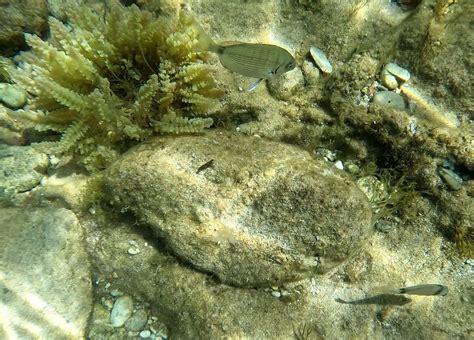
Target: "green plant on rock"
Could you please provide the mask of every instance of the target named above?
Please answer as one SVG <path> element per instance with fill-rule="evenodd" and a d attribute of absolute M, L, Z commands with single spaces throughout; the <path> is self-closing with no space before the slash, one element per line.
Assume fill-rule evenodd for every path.
<path fill-rule="evenodd" d="M 136 141 L 144 140 L 155 133 L 177 133 L 198 132 L 212 124 L 212 119 L 204 116 L 214 108 L 222 92 L 217 88 L 209 65 L 205 63 L 205 54 L 192 52 L 198 33 L 192 19 L 184 12 L 175 17 L 156 16 L 135 6 L 124 7 L 116 1 L 108 1 L 107 10 L 102 14 L 72 0 L 67 2 L 68 22 L 64 23 L 53 17 L 49 17 L 50 37 L 45 41 L 34 35 L 26 35 L 26 40 L 31 50 L 20 54 L 15 60 L 19 66 L 8 69 L 12 80 L 27 90 L 33 97 L 30 107 L 30 117 L 39 131 L 57 131 L 61 136 L 57 142 L 39 143 L 51 153 L 74 153 L 90 171 L 102 169 Z"/>

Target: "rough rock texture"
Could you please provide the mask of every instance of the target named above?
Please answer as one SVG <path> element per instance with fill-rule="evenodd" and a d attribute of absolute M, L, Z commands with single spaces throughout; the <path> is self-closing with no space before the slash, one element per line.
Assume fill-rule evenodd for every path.
<path fill-rule="evenodd" d="M 94 275 L 99 283 L 94 288 L 98 300 L 110 297 L 110 292 L 116 290 L 132 295 L 135 301 L 145 301 L 151 308 L 150 315 L 158 317 L 156 323 L 165 324 L 171 339 L 293 339 L 305 329 L 312 332 L 308 339 L 350 339 L 359 337 L 373 339 L 460 339 L 472 337 L 473 313 L 472 266 L 459 259 L 446 259 L 446 242 L 430 225 L 431 212 L 417 219 L 406 220 L 390 233 L 376 233 L 366 245 L 361 253 L 327 274 L 277 287 L 281 291 L 285 291 L 289 294 L 276 299 L 269 288 L 250 289 L 230 286 L 219 282 L 213 276 L 198 272 L 167 253 L 164 246 L 144 228 L 130 227 L 136 220 L 99 212 L 94 216 L 90 215 L 83 223 L 88 232 L 87 244 L 94 266 Z M 402 287 L 421 283 L 442 283 L 450 288 L 446 297 L 384 295 L 377 296 L 377 286 Z M 121 339 L 126 337 L 126 329 L 114 329 L 99 320 L 108 321 L 108 312 L 102 309 L 91 321 L 90 338 L 95 339 L 106 335 Z M 132 239 L 140 250 L 139 255 L 130 255 L 127 250 Z M 426 200 L 423 207 L 430 211 Z M 163 326 L 152 326 L 158 330 Z"/>
<path fill-rule="evenodd" d="M 0 224 L 1 228 L 0 247 L 0 299 L 1 303 L 0 316 L 0 339 L 29 338 L 84 338 L 84 332 L 92 305 L 92 290 L 90 278 L 88 258 L 82 243 L 83 236 L 82 229 L 76 217 L 71 211 L 64 209 L 12 209 L 0 209 Z"/>
<path fill-rule="evenodd" d="M 48 166 L 48 157 L 44 154 L 38 152 L 31 147 L 0 145 L 0 174 L 0 200 L 6 197 L 10 197 L 14 194 L 29 191 L 39 184 Z"/>
<path fill-rule="evenodd" d="M 293 147 L 260 139 L 224 133 L 209 133 L 203 136 L 190 136 L 158 138 L 131 151 L 110 168 L 106 176 L 107 186 L 114 203 L 122 209 L 130 209 L 144 222 L 148 223 L 158 236 L 162 238 L 178 256 L 200 269 L 214 274 L 224 281 L 232 284 L 256 286 L 300 279 L 315 272 L 324 273 L 357 251 L 371 230 L 371 211 L 366 197 L 345 174 L 329 164 L 315 160 L 306 152 Z M 199 168 L 212 159 L 214 164 L 206 169 Z"/>
<path fill-rule="evenodd" d="M 11 55 L 15 54 L 17 50 L 25 45 L 23 33 L 32 33 L 40 35 L 46 30 L 46 19 L 48 12 L 45 0 L 22 0 L 18 1 L 0 0 L 0 55 Z"/>

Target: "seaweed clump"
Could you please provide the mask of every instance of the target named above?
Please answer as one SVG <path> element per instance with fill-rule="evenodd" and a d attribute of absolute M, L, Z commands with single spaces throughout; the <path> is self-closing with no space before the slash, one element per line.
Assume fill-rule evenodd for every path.
<path fill-rule="evenodd" d="M 26 40 L 31 50 L 20 54 L 15 60 L 19 66 L 9 69 L 9 77 L 32 95 L 29 116 L 37 131 L 53 131 L 60 134 L 59 141 L 38 143 L 49 153 L 75 155 L 90 172 L 103 169 L 121 153 L 138 141 L 145 140 L 155 133 L 180 133 L 197 132 L 213 124 L 212 118 L 206 117 L 215 106 L 223 92 L 217 88 L 209 65 L 205 63 L 206 54 L 193 52 L 193 47 L 197 40 L 197 31 L 190 16 L 182 12 L 177 16 L 157 16 L 136 6 L 124 7 L 117 1 L 109 1 L 102 14 L 75 1 L 67 1 L 68 22 L 64 23 L 53 17 L 49 17 L 50 38 L 46 41 L 34 35 L 26 34 Z"/>

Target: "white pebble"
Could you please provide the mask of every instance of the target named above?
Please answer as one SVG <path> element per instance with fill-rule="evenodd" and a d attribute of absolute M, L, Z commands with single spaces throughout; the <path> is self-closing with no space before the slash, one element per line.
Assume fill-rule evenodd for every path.
<path fill-rule="evenodd" d="M 281 297 L 281 293 L 278 291 L 272 291 L 271 294 L 273 297 L 279 298 Z"/>
<path fill-rule="evenodd" d="M 316 47 L 312 46 L 310 49 L 310 53 L 317 65 L 321 70 L 323 72 L 328 74 L 332 73 L 332 66 L 331 64 L 322 50 Z"/>
<path fill-rule="evenodd" d="M 151 332 L 148 330 L 144 330 L 139 333 L 140 338 L 141 338 L 145 339 L 150 337 L 151 336 Z"/>
<path fill-rule="evenodd" d="M 111 323 L 113 327 L 122 327 L 128 319 L 129 319 L 133 312 L 133 299 L 129 296 L 123 296 L 118 298 L 115 302 L 111 312 L 110 319 Z"/>
<path fill-rule="evenodd" d="M 334 163 L 335 167 L 341 170 L 345 169 L 344 168 L 342 161 L 339 160 Z"/>
<path fill-rule="evenodd" d="M 140 253 L 140 251 L 138 247 L 132 247 L 128 248 L 127 252 L 131 255 L 136 255 Z"/>

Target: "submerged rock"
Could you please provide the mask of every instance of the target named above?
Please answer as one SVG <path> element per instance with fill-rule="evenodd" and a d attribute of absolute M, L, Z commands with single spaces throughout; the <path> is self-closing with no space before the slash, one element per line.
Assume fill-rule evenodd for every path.
<path fill-rule="evenodd" d="M 0 298 L 3 313 L 2 320 L 8 323 L 8 333 L 4 333 L 6 338 L 17 339 L 43 338 L 54 339 L 85 339 L 85 331 L 92 307 L 93 297 L 88 256 L 83 245 L 84 237 L 83 230 L 74 213 L 67 209 L 41 208 L 29 208 L 0 209 L 0 224 L 1 228 L 0 247 Z"/>
<path fill-rule="evenodd" d="M 259 286 L 297 280 L 315 273 L 324 273 L 343 261 L 359 249 L 371 230 L 371 210 L 367 199 L 347 175 L 322 161 L 314 160 L 309 153 L 288 145 L 226 133 L 209 133 L 203 136 L 161 137 L 139 146 L 126 154 L 109 169 L 106 175 L 106 185 L 114 203 L 122 210 L 130 209 L 144 222 L 181 258 L 201 270 L 214 274 L 227 283 L 245 286 Z M 211 166 L 199 171 L 209 160 L 214 160 Z"/>
<path fill-rule="evenodd" d="M 2 171 L 0 173 L 0 200 L 5 196 L 10 197 L 18 193 L 29 191 L 38 185 L 43 177 L 48 166 L 48 160 L 47 155 L 39 152 L 28 146 L 14 146 L 0 145 L 0 167 Z"/>

